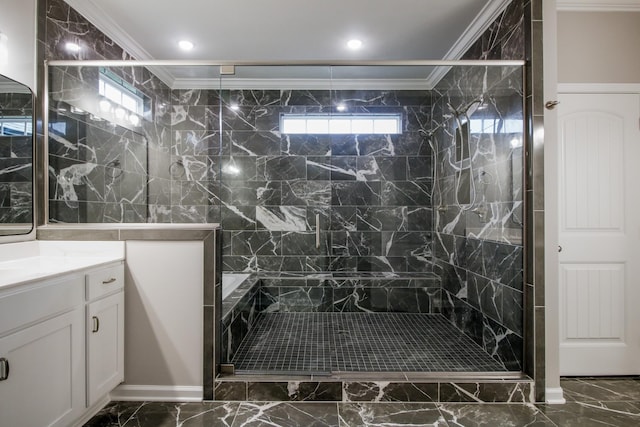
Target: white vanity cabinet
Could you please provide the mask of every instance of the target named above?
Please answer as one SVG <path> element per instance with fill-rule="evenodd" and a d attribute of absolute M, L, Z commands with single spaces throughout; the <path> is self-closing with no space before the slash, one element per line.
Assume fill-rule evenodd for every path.
<path fill-rule="evenodd" d="M 124 380 L 124 274 L 122 266 L 113 266 L 88 273 L 86 277 L 87 304 L 86 311 L 87 406 L 90 407 Z"/>
<path fill-rule="evenodd" d="M 120 261 L 99 268 L 89 268 L 50 278 L 44 278 L 15 286 L 0 288 L 0 426 L 25 426 L 34 427 L 75 425 L 92 410 L 92 406 L 106 396 L 123 378 L 124 340 L 124 263 Z"/>
<path fill-rule="evenodd" d="M 0 426 L 68 426 L 84 412 L 84 311 L 83 275 L 75 275 L 70 277 L 38 283 L 0 297 Z"/>

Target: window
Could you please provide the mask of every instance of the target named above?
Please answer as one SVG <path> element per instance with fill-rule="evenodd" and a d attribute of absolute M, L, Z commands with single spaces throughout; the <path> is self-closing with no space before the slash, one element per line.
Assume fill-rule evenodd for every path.
<path fill-rule="evenodd" d="M 32 119 L 29 115 L 28 117 L 8 117 L 0 118 L 0 135 L 5 136 L 28 136 L 32 135 Z"/>
<path fill-rule="evenodd" d="M 518 119 L 487 118 L 489 119 L 470 119 L 470 134 L 499 134 L 523 133 L 523 121 Z"/>
<path fill-rule="evenodd" d="M 101 69 L 99 81 L 99 94 L 111 102 L 127 110 L 131 113 L 138 115 L 142 115 L 144 111 L 145 99 L 144 95 L 133 87 L 112 73 L 105 69 Z M 106 104 L 101 104 L 106 106 L 101 109 L 111 108 Z"/>
<path fill-rule="evenodd" d="M 400 114 L 362 114 L 358 115 L 348 114 L 311 114 L 307 115 L 297 114 L 281 114 L 280 127 L 281 132 L 285 134 L 402 134 L 402 119 Z"/>

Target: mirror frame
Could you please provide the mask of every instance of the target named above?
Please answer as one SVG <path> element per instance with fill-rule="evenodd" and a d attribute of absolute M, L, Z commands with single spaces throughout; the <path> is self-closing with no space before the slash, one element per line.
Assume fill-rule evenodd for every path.
<path fill-rule="evenodd" d="M 30 241 L 35 240 L 37 228 L 36 224 L 37 218 L 37 209 L 38 203 L 37 199 L 36 166 L 36 162 L 37 158 L 36 153 L 36 145 L 37 135 L 36 120 L 37 100 L 32 88 L 27 85 L 7 76 L 3 75 L 1 76 L 18 84 L 30 91 L 33 107 L 32 112 L 32 176 L 32 225 L 31 229 L 28 233 L 7 235 L 0 235 L 0 244 Z"/>

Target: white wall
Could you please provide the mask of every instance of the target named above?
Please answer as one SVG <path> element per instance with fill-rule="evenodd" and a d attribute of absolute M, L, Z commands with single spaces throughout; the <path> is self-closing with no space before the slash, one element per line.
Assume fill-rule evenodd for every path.
<path fill-rule="evenodd" d="M 0 32 L 6 37 L 0 37 L 0 73 L 30 87 L 34 93 L 36 89 L 36 68 L 35 64 L 36 52 L 36 0 L 0 0 Z"/>
<path fill-rule="evenodd" d="M 119 399 L 185 399 L 184 390 L 188 396 L 202 398 L 203 360 L 203 241 L 126 241 L 125 326 L 125 386 L 116 390 L 113 397 Z"/>
<path fill-rule="evenodd" d="M 560 11 L 558 15 L 558 82 L 563 83 L 640 83 L 640 12 L 586 12 Z"/>

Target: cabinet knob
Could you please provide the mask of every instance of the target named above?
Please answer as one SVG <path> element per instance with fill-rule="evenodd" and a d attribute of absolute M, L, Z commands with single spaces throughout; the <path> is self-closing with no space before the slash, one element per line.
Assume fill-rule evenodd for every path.
<path fill-rule="evenodd" d="M 92 316 L 93 326 L 92 333 L 96 333 L 99 331 L 100 323 L 99 318 L 95 316 Z"/>
<path fill-rule="evenodd" d="M 0 358 L 0 381 L 4 381 L 8 379 L 10 369 L 8 360 L 4 358 Z"/>

